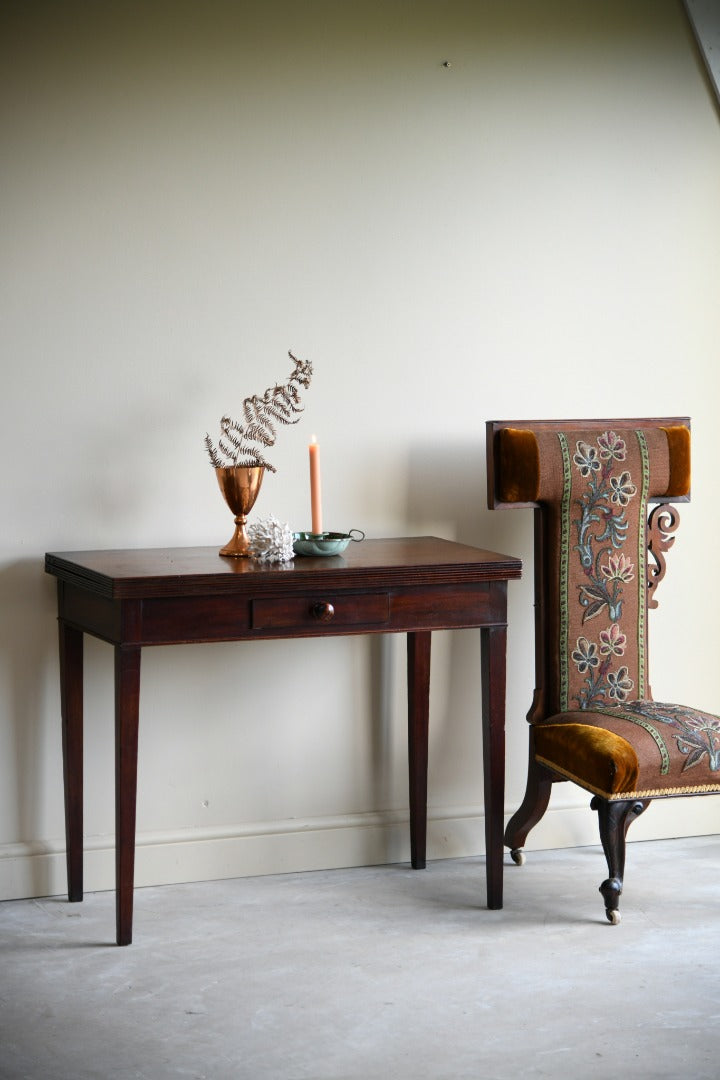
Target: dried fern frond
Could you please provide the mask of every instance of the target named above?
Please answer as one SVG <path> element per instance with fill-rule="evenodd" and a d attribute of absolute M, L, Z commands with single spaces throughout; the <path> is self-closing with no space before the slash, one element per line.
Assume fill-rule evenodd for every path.
<path fill-rule="evenodd" d="M 246 436 L 249 440 L 256 441 L 265 446 L 269 446 L 273 445 L 275 438 L 275 434 L 274 429 L 268 433 L 266 429 L 258 424 L 251 424 L 246 429 Z"/>
<path fill-rule="evenodd" d="M 213 467 L 218 468 L 223 467 L 224 462 L 220 457 L 208 433 L 207 432 L 204 441 L 205 446 L 210 458 Z"/>
<path fill-rule="evenodd" d="M 295 365 L 295 369 L 293 373 L 292 381 L 301 384 L 305 389 L 309 388 L 312 375 L 312 363 L 309 361 L 303 361 L 299 360 L 289 351 L 288 355 Z"/>
<path fill-rule="evenodd" d="M 291 425 L 297 423 L 300 418 L 298 414 L 304 411 L 298 386 L 306 389 L 310 386 L 312 375 L 312 362 L 299 360 L 289 350 L 288 354 L 295 367 L 283 384 L 276 384 L 266 389 L 262 396 L 252 395 L 242 402 L 244 425 L 226 415 L 221 418 L 221 435 L 216 446 L 207 433 L 204 442 L 213 468 L 237 466 L 255 467 L 262 466 L 273 472 L 277 471 L 265 458 L 259 447 L 267 448 L 273 446 L 277 436 L 276 425 Z"/>
<path fill-rule="evenodd" d="M 221 441 L 231 444 L 236 449 L 240 449 L 243 445 L 244 436 L 241 434 L 236 434 L 236 429 L 233 427 L 224 431 Z"/>

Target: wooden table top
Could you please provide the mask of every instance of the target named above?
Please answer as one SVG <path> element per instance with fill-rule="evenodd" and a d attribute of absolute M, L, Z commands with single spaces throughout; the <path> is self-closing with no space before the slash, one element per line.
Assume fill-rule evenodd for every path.
<path fill-rule="evenodd" d="M 425 536 L 366 540 L 350 543 L 343 554 L 329 557 L 296 557 L 291 563 L 267 564 L 244 558 L 220 557 L 217 547 L 196 547 L 104 550 L 46 553 L 45 570 L 59 579 L 107 598 L 122 599 L 195 594 L 235 593 L 268 588 L 277 589 L 281 579 L 292 589 L 308 585 L 341 588 L 411 584 L 445 584 L 463 582 L 513 579 L 521 577 L 522 565 L 518 558 L 434 537 Z"/>

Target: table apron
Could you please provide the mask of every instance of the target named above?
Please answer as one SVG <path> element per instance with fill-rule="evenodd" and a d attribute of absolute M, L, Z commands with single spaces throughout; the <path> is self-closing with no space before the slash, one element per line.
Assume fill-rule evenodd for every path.
<path fill-rule="evenodd" d="M 243 593 L 139 599 L 110 599 L 64 582 L 59 590 L 59 617 L 65 622 L 113 644 L 145 645 L 306 637 L 497 626 L 506 625 L 506 581 L 487 581 L 459 584 L 382 589 L 372 593 L 350 590 L 294 591 L 271 597 Z"/>

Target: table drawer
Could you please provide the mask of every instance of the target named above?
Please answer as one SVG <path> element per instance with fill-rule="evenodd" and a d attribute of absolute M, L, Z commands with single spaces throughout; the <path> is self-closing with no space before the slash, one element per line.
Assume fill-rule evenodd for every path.
<path fill-rule="evenodd" d="M 295 596 L 253 599 L 251 606 L 251 625 L 253 630 L 285 630 L 327 627 L 329 631 L 344 627 L 378 626 L 388 622 L 390 615 L 390 596 L 386 593 L 362 594 Z"/>

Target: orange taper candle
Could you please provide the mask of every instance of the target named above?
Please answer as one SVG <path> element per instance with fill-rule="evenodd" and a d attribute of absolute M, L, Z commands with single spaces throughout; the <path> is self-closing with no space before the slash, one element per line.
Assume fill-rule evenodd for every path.
<path fill-rule="evenodd" d="M 316 535 L 322 533 L 322 504 L 319 447 L 315 436 L 313 434 L 309 447 L 311 506 L 312 533 Z"/>

